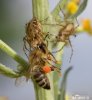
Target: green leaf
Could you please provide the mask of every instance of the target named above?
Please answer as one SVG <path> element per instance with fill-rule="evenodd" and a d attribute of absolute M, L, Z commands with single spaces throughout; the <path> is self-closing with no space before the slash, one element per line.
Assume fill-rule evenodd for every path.
<path fill-rule="evenodd" d="M 77 13 L 73 15 L 73 16 L 70 17 L 75 18 L 78 16 L 84 11 L 87 5 L 88 1 L 89 0 L 84 0 L 81 4 L 77 12 L 75 12 Z"/>
<path fill-rule="evenodd" d="M 61 84 L 60 91 L 58 92 L 60 92 L 58 96 L 58 100 L 65 100 L 65 97 L 66 93 L 65 95 L 66 91 L 66 87 L 67 81 L 68 73 L 71 71 L 72 67 L 70 67 L 65 71 Z"/>

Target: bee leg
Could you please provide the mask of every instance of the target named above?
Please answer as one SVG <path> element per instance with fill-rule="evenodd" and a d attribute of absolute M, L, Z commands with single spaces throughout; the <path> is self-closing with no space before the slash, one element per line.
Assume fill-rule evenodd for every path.
<path fill-rule="evenodd" d="M 61 71 L 60 70 L 62 69 L 55 67 L 57 66 L 51 66 L 51 70 L 54 71 L 55 69 L 58 73 L 60 77 L 61 75 Z"/>
<path fill-rule="evenodd" d="M 47 44 L 46 42 L 48 48 L 48 40 L 46 40 Z"/>
<path fill-rule="evenodd" d="M 62 73 L 60 71 L 61 69 L 54 66 L 55 70 L 59 73 Z"/>
<path fill-rule="evenodd" d="M 48 60 L 54 62 L 56 64 L 58 62 L 55 57 L 54 57 L 52 53 L 49 52 L 49 56 L 47 58 Z M 51 57 L 52 57 L 52 58 L 51 59 Z"/>
<path fill-rule="evenodd" d="M 44 61 L 51 65 L 52 65 L 48 60 L 47 58 L 43 58 Z"/>
<path fill-rule="evenodd" d="M 55 66 L 51 66 L 58 71 L 62 70 L 60 69 L 62 68 L 58 68 Z"/>
<path fill-rule="evenodd" d="M 49 32 L 48 32 L 45 37 L 44 40 L 46 40 L 47 36 L 50 40 L 50 36 L 49 38 L 50 35 Z"/>
<path fill-rule="evenodd" d="M 39 69 L 43 74 L 44 72 L 41 66 L 40 68 L 39 66 Z"/>

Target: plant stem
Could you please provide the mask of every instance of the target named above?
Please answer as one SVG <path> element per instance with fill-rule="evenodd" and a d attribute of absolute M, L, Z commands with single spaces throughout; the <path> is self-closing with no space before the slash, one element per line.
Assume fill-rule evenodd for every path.
<path fill-rule="evenodd" d="M 61 16 L 60 18 L 59 12 L 64 8 L 66 3 L 68 0 L 60 0 L 58 4 L 56 6 L 52 12 L 53 17 L 61 21 Z"/>
<path fill-rule="evenodd" d="M 33 10 L 33 17 L 35 17 L 42 21 L 43 20 L 48 17 L 50 13 L 49 12 L 48 7 L 49 9 L 49 5 L 48 0 L 32 0 L 32 2 L 33 8 L 32 6 Z"/>
<path fill-rule="evenodd" d="M 8 67 L 7 67 L 4 65 L 0 63 L 0 73 L 4 75 L 12 78 L 16 78 L 19 77 L 19 74 L 18 74 Z"/>
<path fill-rule="evenodd" d="M 49 5 L 48 0 L 32 0 L 33 8 L 33 17 L 35 17 L 39 19 L 40 21 L 44 20 L 48 17 L 50 16 L 49 9 L 48 11 Z M 54 75 L 48 75 L 50 82 L 52 90 L 51 88 L 51 90 L 46 90 L 39 87 L 35 84 L 34 85 L 36 97 L 36 100 L 54 100 L 54 96 L 52 95 L 54 95 L 53 90 L 54 92 L 53 87 L 52 89 L 53 86 L 52 82 L 53 80 L 52 76 Z"/>
<path fill-rule="evenodd" d="M 34 83 L 35 92 L 36 96 L 36 100 L 56 100 L 56 99 L 58 95 L 58 86 L 59 76 L 52 72 L 52 74 L 51 72 L 48 76 L 50 82 L 51 88 L 50 90 L 45 90 L 39 87 Z M 53 17 L 49 11 L 49 5 L 48 0 L 32 0 L 33 10 L 33 17 L 35 17 L 39 19 L 40 21 L 44 21 L 46 18 L 50 18 L 49 23 L 50 25 L 52 23 L 56 21 L 52 18 L 55 17 L 57 13 L 54 13 L 54 16 Z M 45 29 L 43 30 L 48 32 L 49 28 L 50 30 L 54 30 L 52 29 L 51 28 L 49 24 L 49 27 L 44 26 L 43 28 Z M 59 53 L 57 59 L 59 59 L 61 62 L 61 57 L 62 53 Z M 49 48 L 48 46 L 49 50 L 52 50 L 52 43 L 49 43 Z M 59 66 L 60 68 L 61 63 Z M 55 12 L 57 10 L 53 11 Z M 54 74 L 54 78 L 53 76 Z M 64 1 L 65 3 L 65 0 Z M 61 48 L 61 45 L 60 46 Z M 56 76 L 58 77 L 55 77 Z"/>
<path fill-rule="evenodd" d="M 59 85 L 58 84 L 59 80 L 62 76 L 62 72 L 60 76 L 58 73 L 54 72 L 53 77 L 54 77 L 53 81 L 54 87 L 54 96 L 55 100 L 57 100 L 59 91 L 59 86 L 58 88 Z M 61 68 L 62 62 L 61 63 L 62 60 L 63 48 L 62 49 L 62 50 L 56 53 L 55 57 L 60 63 L 56 66 L 59 68 Z M 65 43 L 60 44 L 62 43 L 58 43 L 57 48 L 64 47 L 63 46 L 64 44 Z"/>
<path fill-rule="evenodd" d="M 1 40 L 0 41 L 0 49 L 5 52 L 17 62 L 25 68 L 27 68 L 28 64 L 25 60 L 21 57 L 11 48 L 5 43 Z"/>

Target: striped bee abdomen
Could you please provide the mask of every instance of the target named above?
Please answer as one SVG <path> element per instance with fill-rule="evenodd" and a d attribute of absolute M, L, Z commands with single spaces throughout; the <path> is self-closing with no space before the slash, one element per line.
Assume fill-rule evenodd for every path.
<path fill-rule="evenodd" d="M 45 89 L 50 89 L 50 83 L 48 78 L 45 74 L 40 71 L 36 71 L 38 72 L 34 72 L 33 77 L 37 84 L 41 87 Z"/>

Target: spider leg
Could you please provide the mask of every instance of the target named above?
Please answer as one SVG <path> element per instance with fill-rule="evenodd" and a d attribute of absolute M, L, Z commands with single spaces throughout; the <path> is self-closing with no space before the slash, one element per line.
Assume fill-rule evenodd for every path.
<path fill-rule="evenodd" d="M 69 61 L 70 64 L 73 54 L 73 49 L 70 39 L 68 39 L 71 49 L 71 55 Z"/>
<path fill-rule="evenodd" d="M 55 51 L 51 52 L 53 53 L 56 53 L 61 51 L 64 47 L 66 44 L 64 42 L 64 44 L 59 50 Z"/>
<path fill-rule="evenodd" d="M 25 36 L 23 39 L 24 44 L 23 49 L 24 52 L 28 59 L 28 56 L 26 52 L 26 50 L 30 52 L 27 47 L 26 45 L 27 41 Z"/>
<path fill-rule="evenodd" d="M 79 23 L 76 17 L 75 21 L 76 19 L 77 26 L 75 26 L 75 29 L 79 27 Z"/>

